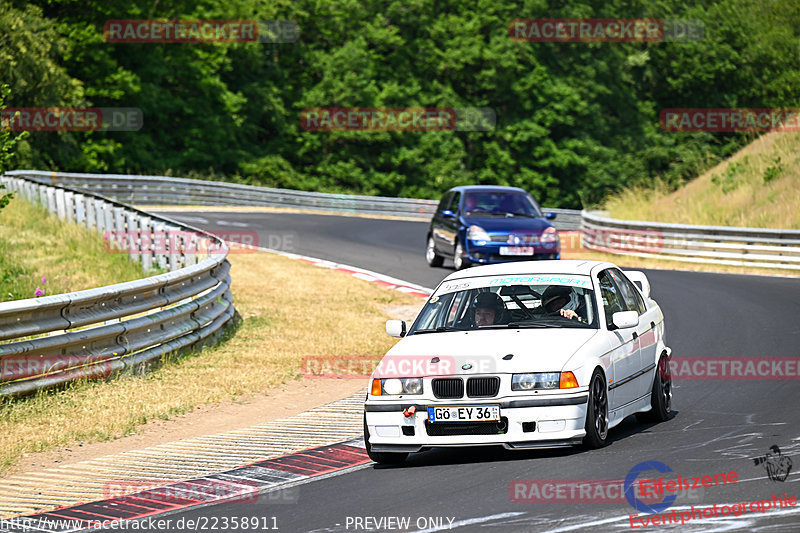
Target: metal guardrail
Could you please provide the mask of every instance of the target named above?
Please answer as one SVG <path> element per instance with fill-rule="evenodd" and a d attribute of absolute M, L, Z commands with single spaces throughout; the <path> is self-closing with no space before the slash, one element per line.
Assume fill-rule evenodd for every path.
<path fill-rule="evenodd" d="M 322 193 L 263 187 L 220 182 L 161 176 L 142 176 L 49 172 L 20 170 L 8 172 L 9 175 L 20 176 L 45 184 L 62 184 L 101 194 L 130 204 L 145 205 L 185 205 L 278 207 L 335 212 L 397 216 L 427 219 L 432 217 L 438 204 L 437 200 Z M 554 224 L 557 229 L 578 229 L 580 225 L 580 211 L 565 209 L 544 209 L 558 214 Z"/>
<path fill-rule="evenodd" d="M 70 293 L 0 303 L 0 397 L 26 394 L 77 379 L 103 378 L 151 365 L 168 353 L 197 349 L 214 343 L 234 317 L 226 244 L 213 235 L 168 218 L 152 215 L 102 196 L 57 185 L 44 185 L 17 174 L 0 176 L 7 188 L 30 201 L 39 203 L 64 220 L 77 223 L 102 234 L 123 237 L 125 247 L 120 250 L 141 263 L 145 269 L 166 271 L 144 279 Z"/>
<path fill-rule="evenodd" d="M 583 211 L 581 228 L 583 245 L 589 249 L 612 253 L 672 260 L 740 266 L 800 270 L 800 230 L 767 229 L 738 227 L 690 225 L 644 222 L 611 219 L 598 212 Z"/>

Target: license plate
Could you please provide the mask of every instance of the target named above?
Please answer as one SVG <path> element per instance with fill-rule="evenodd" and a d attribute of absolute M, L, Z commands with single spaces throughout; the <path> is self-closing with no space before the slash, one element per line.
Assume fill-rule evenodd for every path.
<path fill-rule="evenodd" d="M 523 255 L 535 255 L 534 247 L 518 246 L 503 246 L 505 247 L 500 247 L 499 251 L 500 255 L 514 255 L 518 256 Z"/>
<path fill-rule="evenodd" d="M 500 405 L 467 405 L 463 406 L 428 406 L 428 421 L 433 422 L 492 421 L 496 421 L 500 420 Z"/>

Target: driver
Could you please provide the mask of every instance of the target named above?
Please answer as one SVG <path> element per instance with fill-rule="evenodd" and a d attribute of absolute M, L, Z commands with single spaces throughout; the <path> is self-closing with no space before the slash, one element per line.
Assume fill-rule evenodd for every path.
<path fill-rule="evenodd" d="M 497 294 L 493 292 L 482 292 L 475 297 L 473 302 L 474 314 L 474 322 L 477 327 L 499 324 L 503 322 L 506 309 L 505 305 L 501 297 Z"/>
<path fill-rule="evenodd" d="M 546 314 L 553 315 L 559 315 L 566 318 L 582 320 L 578 314 L 573 310 L 564 308 L 571 300 L 572 291 L 570 287 L 557 285 L 549 285 L 541 296 L 542 308 Z"/>
<path fill-rule="evenodd" d="M 474 194 L 466 194 L 464 201 L 464 213 L 468 213 L 476 209 L 478 202 L 477 196 Z"/>

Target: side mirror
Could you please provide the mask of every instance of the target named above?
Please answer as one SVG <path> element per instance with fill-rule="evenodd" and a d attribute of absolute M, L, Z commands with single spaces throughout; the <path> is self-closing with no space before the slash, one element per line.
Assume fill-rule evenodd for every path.
<path fill-rule="evenodd" d="M 635 311 L 624 311 L 622 312 L 617 312 L 612 315 L 612 324 L 609 323 L 610 329 L 626 329 L 638 326 L 639 322 L 639 314 Z"/>
<path fill-rule="evenodd" d="M 556 217 L 557 215 L 558 214 L 553 212 L 549 212 L 545 214 L 545 218 L 548 220 L 554 220 Z"/>
<path fill-rule="evenodd" d="M 406 333 L 406 325 L 405 321 L 399 320 L 389 320 L 386 322 L 385 329 L 387 334 L 392 337 L 404 337 Z"/>
<path fill-rule="evenodd" d="M 452 211 L 448 209 L 449 210 L 446 210 L 442 211 L 442 216 L 445 218 L 455 218 L 456 216 L 456 214 Z"/>

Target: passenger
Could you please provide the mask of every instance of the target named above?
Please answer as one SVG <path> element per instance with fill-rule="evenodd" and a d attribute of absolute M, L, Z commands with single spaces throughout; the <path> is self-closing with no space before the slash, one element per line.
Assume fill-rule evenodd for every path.
<path fill-rule="evenodd" d="M 570 287 L 557 285 L 550 285 L 544 292 L 541 299 L 543 312 L 547 315 L 559 315 L 566 318 L 582 320 L 576 311 L 563 308 L 570 303 L 573 291 Z"/>

